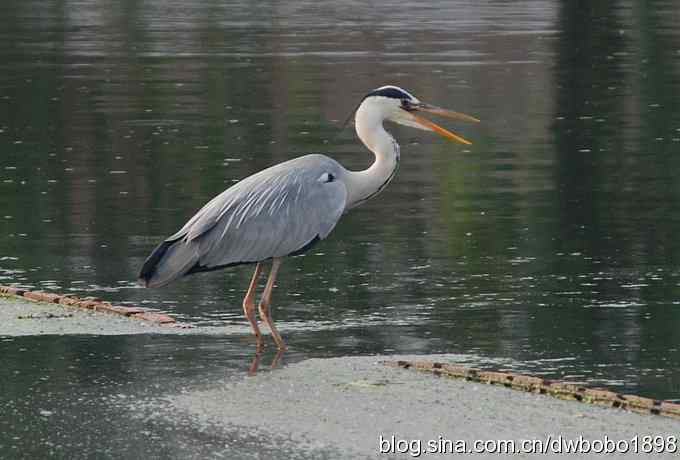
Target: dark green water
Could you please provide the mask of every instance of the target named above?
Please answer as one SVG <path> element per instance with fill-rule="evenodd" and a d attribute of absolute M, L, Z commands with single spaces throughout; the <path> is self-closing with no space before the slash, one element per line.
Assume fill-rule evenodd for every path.
<path fill-rule="evenodd" d="M 477 126 L 442 122 L 475 142 L 469 149 L 408 128 L 391 127 L 402 147 L 401 171 L 383 194 L 344 217 L 332 236 L 306 255 L 285 261 L 274 298 L 274 314 L 296 357 L 383 353 L 463 353 L 502 363 L 502 367 L 573 380 L 661 398 L 680 399 L 680 182 L 680 19 L 675 1 L 551 2 L 384 2 L 368 5 L 363 2 L 157 2 L 9 1 L 0 6 L 0 283 L 90 295 L 157 308 L 198 324 L 243 323 L 240 303 L 252 269 L 248 267 L 195 276 L 160 291 L 140 289 L 133 280 L 152 247 L 179 227 L 205 202 L 236 181 L 267 166 L 308 152 L 324 152 L 353 169 L 366 168 L 370 158 L 350 128 L 338 133 L 341 123 L 367 91 L 385 84 L 399 84 L 423 100 L 478 116 L 484 122 Z M 63 361 L 63 349 L 35 345 L 50 358 Z M 4 353 L 7 374 L 25 357 Z M 226 357 L 213 363 L 220 369 L 235 351 L 225 346 Z M 134 356 L 137 339 L 119 345 Z M 68 363 L 86 374 L 89 360 Z M 206 347 L 196 347 L 196 359 Z"/>

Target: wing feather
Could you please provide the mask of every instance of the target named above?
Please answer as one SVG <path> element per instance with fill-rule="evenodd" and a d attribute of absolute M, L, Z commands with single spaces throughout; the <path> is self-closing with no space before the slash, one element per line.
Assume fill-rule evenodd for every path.
<path fill-rule="evenodd" d="M 209 202 L 176 233 L 166 240 L 178 246 L 174 253 L 187 253 L 192 255 L 193 271 L 198 271 L 195 267 L 207 270 L 217 267 L 240 263 L 255 262 L 274 257 L 286 256 L 304 248 L 316 239 L 324 239 L 332 230 L 345 210 L 347 199 L 347 191 L 343 181 L 321 182 L 317 179 L 325 172 L 337 177 L 342 173 L 340 164 L 329 158 L 321 155 L 307 155 L 272 167 L 251 176 L 236 184 Z M 181 264 L 175 261 L 175 265 L 187 272 L 186 263 Z"/>

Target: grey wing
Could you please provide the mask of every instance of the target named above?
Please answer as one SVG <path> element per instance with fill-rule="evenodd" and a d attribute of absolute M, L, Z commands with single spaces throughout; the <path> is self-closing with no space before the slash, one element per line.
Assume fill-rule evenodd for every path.
<path fill-rule="evenodd" d="M 341 180 L 332 180 L 340 175 L 339 165 L 329 158 L 318 155 L 308 155 L 264 170 L 239 182 L 209 202 L 179 231 L 164 242 L 157 250 L 166 245 L 165 249 L 151 265 L 145 278 L 143 267 L 141 276 L 149 286 L 160 286 L 189 272 L 209 270 L 227 265 L 261 261 L 269 258 L 286 256 L 301 250 L 317 239 L 324 239 L 332 230 L 345 210 L 347 198 L 347 189 Z M 153 253 L 146 263 L 152 263 Z"/>
<path fill-rule="evenodd" d="M 187 239 L 199 243 L 200 264 L 209 268 L 236 263 L 261 261 L 273 257 L 282 257 L 300 250 L 316 239 L 324 239 L 333 229 L 345 209 L 347 194 L 344 184 L 340 182 L 326 182 L 318 180 L 325 173 L 321 168 L 308 169 L 292 167 L 285 171 L 280 171 L 267 177 L 263 177 L 239 191 L 238 197 L 228 197 L 222 205 L 216 223 L 210 230 L 201 233 L 201 220 L 187 233 Z"/>

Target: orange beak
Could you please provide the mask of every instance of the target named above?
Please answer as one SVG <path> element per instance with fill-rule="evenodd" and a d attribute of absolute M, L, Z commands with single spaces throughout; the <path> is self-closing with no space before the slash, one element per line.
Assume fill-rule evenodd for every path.
<path fill-rule="evenodd" d="M 463 121 L 479 123 L 481 121 L 474 117 L 461 113 L 426 104 L 421 103 L 416 105 L 411 106 L 409 112 L 415 122 L 419 124 L 428 130 L 434 131 L 444 137 L 467 145 L 471 145 L 471 142 L 456 134 L 451 132 L 431 121 L 414 113 L 415 111 L 432 113 L 433 114 Z"/>

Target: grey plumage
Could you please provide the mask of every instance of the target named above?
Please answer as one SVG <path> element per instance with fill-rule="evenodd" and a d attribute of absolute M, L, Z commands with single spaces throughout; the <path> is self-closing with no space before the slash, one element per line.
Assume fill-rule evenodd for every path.
<path fill-rule="evenodd" d="M 139 280 L 149 287 L 159 287 L 187 274 L 244 263 L 251 263 L 292 254 L 305 248 L 316 239 L 325 239 L 333 229 L 346 208 L 348 192 L 344 181 L 346 170 L 334 160 L 323 155 L 305 155 L 265 169 L 237 183 L 210 201 L 200 210 L 177 232 L 157 247 L 142 267 Z"/>

